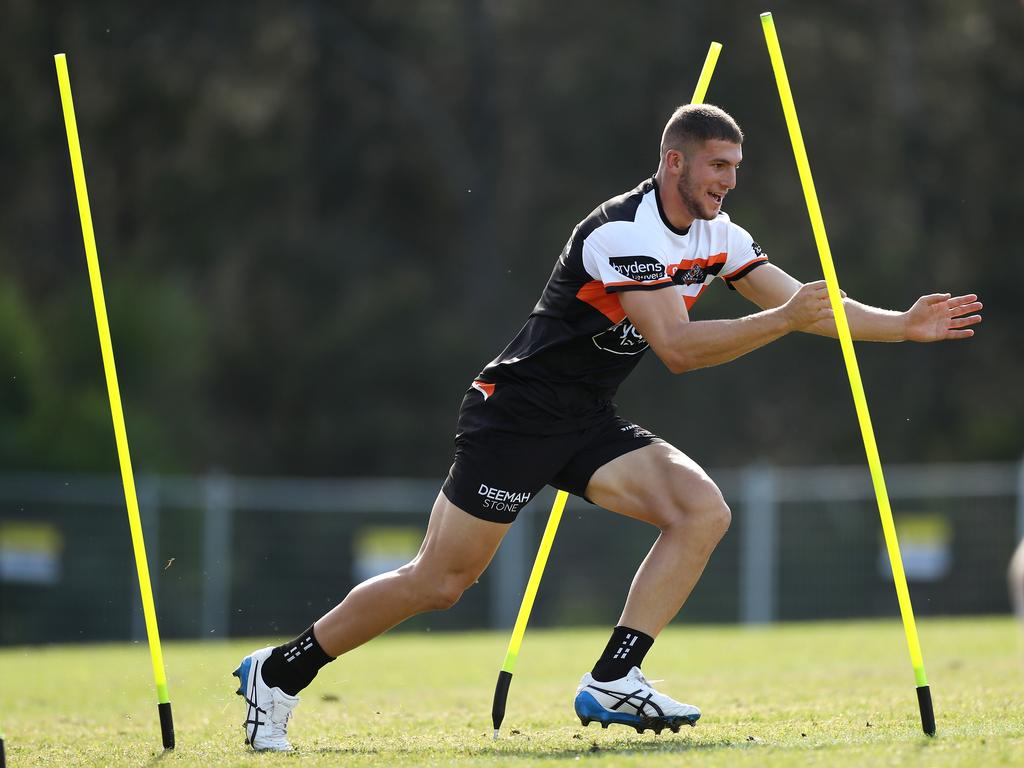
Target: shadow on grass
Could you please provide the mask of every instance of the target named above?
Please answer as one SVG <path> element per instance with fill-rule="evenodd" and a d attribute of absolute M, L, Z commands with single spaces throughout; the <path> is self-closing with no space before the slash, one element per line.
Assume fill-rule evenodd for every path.
<path fill-rule="evenodd" d="M 584 738 L 563 747 L 530 746 L 526 744 L 511 744 L 507 741 L 496 745 L 468 747 L 458 750 L 462 758 L 482 757 L 499 759 L 504 757 L 519 759 L 523 757 L 574 760 L 578 757 L 603 753 L 620 755 L 675 754 L 721 749 L 751 748 L 757 746 L 766 746 L 761 742 L 737 741 L 723 739 L 700 742 L 677 740 L 600 744 L 596 740 Z M 369 747 L 323 747 L 302 751 L 307 754 L 329 755 L 368 756 L 385 754 L 410 756 L 421 755 L 426 758 L 428 753 L 435 750 L 400 747 L 375 748 Z M 439 752 L 447 751 L 443 747 L 435 749 Z"/>
<path fill-rule="evenodd" d="M 169 755 L 173 755 L 174 750 L 169 750 L 165 749 L 160 752 L 154 755 L 152 759 L 146 764 L 149 766 L 153 766 L 157 765 L 162 761 Z"/>

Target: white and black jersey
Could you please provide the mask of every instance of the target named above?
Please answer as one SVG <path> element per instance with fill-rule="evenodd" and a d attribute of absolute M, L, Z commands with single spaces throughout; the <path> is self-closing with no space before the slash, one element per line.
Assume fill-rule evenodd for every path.
<path fill-rule="evenodd" d="M 634 368 L 648 345 L 626 316 L 617 294 L 623 290 L 675 290 L 689 310 L 714 278 L 721 277 L 729 284 L 768 260 L 749 234 L 722 213 L 712 220 L 697 220 L 685 231 L 671 225 L 664 213 L 655 179 L 650 178 L 631 191 L 605 202 L 575 227 L 554 268 L 541 297 L 522 330 L 496 359 L 487 365 L 472 386 L 487 401 L 488 422 L 511 430 L 550 433 L 583 428 L 613 411 L 612 398 L 619 385 Z"/>

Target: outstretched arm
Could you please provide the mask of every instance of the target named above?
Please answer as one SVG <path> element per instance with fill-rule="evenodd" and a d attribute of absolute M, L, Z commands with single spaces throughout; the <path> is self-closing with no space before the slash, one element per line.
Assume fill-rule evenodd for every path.
<path fill-rule="evenodd" d="M 824 280 L 801 286 L 780 306 L 737 319 L 690 322 L 684 301 L 672 286 L 653 291 L 628 291 L 619 294 L 620 302 L 630 320 L 662 361 L 674 373 L 717 365 L 729 361 L 771 342 L 794 330 L 800 330 L 832 316 Z"/>
<path fill-rule="evenodd" d="M 981 322 L 982 318 L 979 313 L 983 306 L 975 294 L 953 297 L 949 294 L 932 294 L 920 297 L 909 310 L 900 312 L 871 307 L 844 296 L 843 303 L 853 338 L 857 340 L 878 341 L 912 341 L 927 342 L 971 337 L 975 332 L 969 327 Z M 781 306 L 801 287 L 801 283 L 773 264 L 765 264 L 733 284 L 743 296 L 762 308 Z M 826 318 L 803 329 L 808 332 L 835 338 L 837 334 L 834 318 Z"/>

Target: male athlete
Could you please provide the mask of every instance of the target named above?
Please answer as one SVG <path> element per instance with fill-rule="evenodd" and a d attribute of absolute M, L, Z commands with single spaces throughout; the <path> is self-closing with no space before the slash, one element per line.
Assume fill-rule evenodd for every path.
<path fill-rule="evenodd" d="M 458 419 L 454 463 L 435 502 L 420 551 L 409 564 L 359 584 L 340 603 L 290 643 L 251 652 L 235 672 L 246 704 L 246 741 L 258 750 L 290 750 L 285 729 L 300 692 L 326 664 L 419 612 L 450 608 L 483 572 L 520 509 L 547 483 L 610 510 L 657 526 L 661 534 L 635 574 L 622 614 L 603 653 L 577 689 L 574 707 L 580 720 L 659 730 L 697 722 L 701 711 L 654 690 L 640 671 L 643 659 L 661 630 L 680 610 L 730 523 L 730 510 L 717 486 L 693 460 L 647 430 L 618 417 L 611 398 L 649 346 L 673 374 L 725 363 L 794 331 L 837 335 L 824 281 L 802 284 L 769 261 L 760 247 L 720 209 L 726 194 L 736 186 L 743 134 L 729 114 L 709 104 L 678 108 L 664 128 L 658 172 L 636 188 L 601 205 L 575 227 L 531 316 L 507 348 L 481 372 L 466 393 Z M 975 295 L 936 294 L 921 297 L 907 312 L 886 311 L 843 299 L 852 334 L 859 340 L 923 342 L 971 337 L 982 306 Z M 738 319 L 690 321 L 689 310 L 716 276 L 764 310 Z"/>

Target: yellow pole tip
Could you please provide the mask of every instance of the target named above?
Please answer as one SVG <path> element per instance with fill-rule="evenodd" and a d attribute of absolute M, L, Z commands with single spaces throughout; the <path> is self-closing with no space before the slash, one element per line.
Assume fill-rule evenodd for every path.
<path fill-rule="evenodd" d="M 54 55 L 55 60 L 62 60 L 66 58 L 66 54 L 64 53 L 58 53 Z"/>
<path fill-rule="evenodd" d="M 760 18 L 763 20 L 768 20 L 772 19 L 772 13 L 770 12 L 764 12 L 760 14 Z"/>

